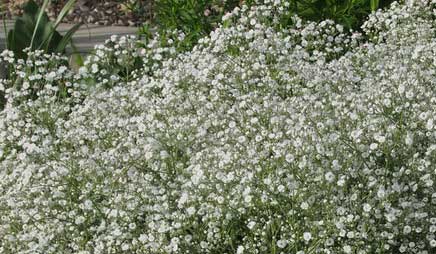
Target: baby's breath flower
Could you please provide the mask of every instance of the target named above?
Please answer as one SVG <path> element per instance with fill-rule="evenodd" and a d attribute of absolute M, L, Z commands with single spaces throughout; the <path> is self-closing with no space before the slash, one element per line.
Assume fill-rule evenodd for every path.
<path fill-rule="evenodd" d="M 303 234 L 303 238 L 306 242 L 311 240 L 312 238 L 312 236 L 310 232 L 304 232 Z"/>
<path fill-rule="evenodd" d="M 277 242 L 277 246 L 282 249 L 286 247 L 287 243 L 287 241 L 285 240 L 278 240 Z"/>
<path fill-rule="evenodd" d="M 201 40 L 193 50 L 177 55 L 174 47 L 187 35 L 174 30 L 168 47 L 159 47 L 160 38 L 143 42 L 132 36 L 112 37 L 102 45 L 98 45 L 77 73 L 71 70 L 65 57 L 26 50 L 27 60 L 16 60 L 9 50 L 0 54 L 0 62 L 14 65 L 8 78 L 1 81 L 0 139 L 0 253 L 207 253 L 229 252 L 252 253 L 294 252 L 299 253 L 430 253 L 435 247 L 436 216 L 435 169 L 436 144 L 435 127 L 435 38 L 434 1 L 409 1 L 372 13 L 362 28 L 363 34 L 350 34 L 332 21 L 306 22 L 293 15 L 288 1 L 258 1 L 255 7 L 240 7 L 225 16 L 226 23 Z M 279 22 L 284 19 L 293 21 L 285 30 Z"/>

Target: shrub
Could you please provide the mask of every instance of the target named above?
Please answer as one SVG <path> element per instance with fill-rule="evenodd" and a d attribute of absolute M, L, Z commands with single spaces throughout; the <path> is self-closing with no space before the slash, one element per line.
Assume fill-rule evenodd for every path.
<path fill-rule="evenodd" d="M 151 28 L 154 27 L 162 39 L 161 44 L 167 46 L 167 40 L 178 41 L 177 49 L 180 51 L 189 50 L 197 43 L 198 39 L 207 35 L 219 25 L 223 16 L 230 12 L 236 7 L 242 4 L 249 6 L 261 5 L 265 3 L 269 4 L 273 2 L 269 0 L 247 0 L 243 1 L 227 0 L 203 0 L 199 1 L 183 0 L 156 0 L 153 8 L 154 16 L 139 29 L 139 34 L 148 38 L 152 37 Z M 345 30 L 354 30 L 360 31 L 360 27 L 364 22 L 371 11 L 375 11 L 380 8 L 384 8 L 394 1 L 390 0 L 364 0 L 326 1 L 322 0 L 314 1 L 308 1 L 295 0 L 291 1 L 281 1 L 280 6 L 281 12 L 279 26 L 283 29 L 294 26 L 292 23 L 292 16 L 297 15 L 307 21 L 311 21 L 320 22 L 326 20 L 331 20 L 343 26 Z M 182 41 L 174 38 L 173 32 L 178 30 L 178 34 L 183 33 L 184 35 Z"/>
<path fill-rule="evenodd" d="M 14 105 L 15 98 L 23 98 L 18 86 L 5 91 L 9 101 L 0 115 L 0 238 L 0 253 L 32 252 L 37 253 L 311 253 L 430 253 L 435 251 L 436 213 L 435 171 L 436 158 L 435 37 L 434 1 L 408 2 L 404 5 L 394 4 L 388 11 L 372 14 L 364 29 L 375 36 L 364 42 L 358 35 L 341 35 L 342 27 L 329 23 L 306 23 L 295 17 L 291 28 L 280 31 L 281 1 L 255 7 L 236 9 L 224 19 L 231 22 L 202 39 L 192 51 L 173 56 L 161 62 L 151 75 L 139 74 L 131 79 L 121 79 L 105 89 L 80 89 L 80 85 L 73 85 L 81 102 L 60 100 L 50 84 L 42 88 L 43 97 L 31 98 Z M 88 73 L 84 71 L 73 78 L 78 84 L 98 73 Z M 122 39 L 112 47 L 122 53 L 129 39 Z M 331 58 L 331 51 L 342 53 Z"/>
<path fill-rule="evenodd" d="M 153 25 L 157 26 L 158 31 L 163 40 L 163 44 L 166 44 L 166 40 L 171 39 L 175 40 L 172 36 L 173 31 L 179 31 L 184 33 L 184 37 L 180 45 L 179 49 L 184 50 L 191 49 L 201 37 L 208 35 L 213 29 L 217 27 L 221 20 L 221 17 L 227 12 L 229 12 L 239 5 L 240 0 L 201 0 L 197 1 L 187 0 L 156 0 L 153 7 L 154 13 L 154 17 L 151 21 Z M 147 28 L 141 33 L 147 33 L 148 24 L 143 28 Z"/>

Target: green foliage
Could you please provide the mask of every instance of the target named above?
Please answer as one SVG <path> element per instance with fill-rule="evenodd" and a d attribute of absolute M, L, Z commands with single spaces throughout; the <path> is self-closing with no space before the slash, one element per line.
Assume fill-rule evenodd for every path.
<path fill-rule="evenodd" d="M 230 11 L 235 7 L 236 7 L 239 1 L 228 1 L 206 0 L 157 0 L 155 10 L 156 16 L 156 20 L 161 26 L 171 30 L 172 29 L 179 29 L 186 32 L 193 31 L 209 31 L 220 22 L 222 16 L 226 11 Z"/>
<path fill-rule="evenodd" d="M 227 12 L 231 11 L 239 4 L 239 0 L 231 0 L 227 1 L 219 0 L 156 0 L 153 12 L 154 10 L 155 17 L 152 21 L 152 25 L 155 26 L 162 39 L 162 42 L 165 46 L 168 40 L 180 41 L 177 48 L 182 51 L 185 50 L 190 49 L 195 45 L 199 38 L 203 37 L 211 32 L 221 21 L 222 16 Z M 149 23 L 138 30 L 141 35 L 150 35 Z M 179 40 L 173 36 L 175 30 L 180 31 L 184 34 L 183 39 Z"/>
<path fill-rule="evenodd" d="M 393 2 L 392 0 L 314 0 L 291 0 L 289 6 L 291 13 L 296 14 L 304 19 L 314 21 L 319 21 L 327 19 L 333 20 L 349 29 L 358 30 L 365 20 L 368 14 L 378 9 L 386 6 Z"/>
<path fill-rule="evenodd" d="M 135 21 L 142 20 L 148 20 L 151 18 L 152 14 L 150 7 L 151 7 L 150 1 L 138 0 L 118 0 L 120 3 L 121 10 L 128 14 L 128 15 L 133 17 Z"/>
<path fill-rule="evenodd" d="M 48 53 L 65 53 L 66 48 L 72 41 L 72 37 L 81 25 L 81 24 L 74 25 L 65 35 L 61 35 L 56 29 L 62 20 L 67 14 L 70 9 L 74 7 L 75 0 L 69 0 L 61 11 L 55 22 L 50 21 L 45 11 L 50 0 L 45 0 L 41 8 L 32 0 L 30 0 L 24 7 L 24 12 L 22 16 L 17 18 L 13 29 L 9 30 L 7 38 L 8 49 L 14 52 L 15 56 L 19 58 L 25 59 L 27 54 L 23 51 L 28 47 L 30 51 L 39 50 L 43 50 Z"/>
<path fill-rule="evenodd" d="M 172 42 L 176 42 L 176 48 L 180 51 L 190 50 L 195 45 L 199 38 L 203 37 L 208 34 L 219 25 L 224 14 L 231 11 L 240 4 L 244 4 L 250 7 L 261 4 L 266 1 L 262 0 L 247 0 L 243 1 L 233 0 L 156 0 L 154 8 L 154 19 L 140 27 L 138 33 L 147 38 L 152 38 L 152 27 L 155 27 L 161 39 L 161 45 L 168 45 L 168 41 Z M 292 16 L 297 15 L 305 20 L 318 22 L 326 19 L 330 19 L 342 25 L 347 29 L 360 30 L 360 27 L 371 12 L 389 5 L 394 0 L 289 0 L 281 7 L 286 6 L 289 15 L 282 16 L 280 23 L 282 28 L 286 28 L 292 25 Z M 142 1 L 133 1 L 132 6 L 138 7 Z M 173 31 L 183 32 L 183 36 L 174 36 L 180 34 Z M 224 22 L 224 26 L 229 25 Z"/>

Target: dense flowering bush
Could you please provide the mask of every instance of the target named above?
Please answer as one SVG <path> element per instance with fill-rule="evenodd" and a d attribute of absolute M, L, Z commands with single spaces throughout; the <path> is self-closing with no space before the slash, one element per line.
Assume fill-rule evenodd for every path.
<path fill-rule="evenodd" d="M 27 63 L 15 62 L 9 52 L 1 54 L 1 60 L 15 63 L 14 79 L 0 81 L 0 89 L 8 100 L 0 117 L 0 253 L 275 253 L 413 253 L 428 254 L 436 252 L 436 76 L 435 1 L 419 1 L 395 4 L 387 11 L 374 13 L 364 25 L 365 35 L 343 33 L 342 28 L 330 22 L 306 23 L 295 17 L 292 28 L 281 30 L 276 25 L 284 14 L 281 1 L 273 1 L 264 5 L 238 9 L 223 18 L 227 23 L 202 40 L 192 51 L 176 56 L 171 49 L 136 50 L 134 38 L 114 39 L 99 48 L 77 75 L 64 67 L 64 58 L 33 53 Z"/>
<path fill-rule="evenodd" d="M 92 55 L 86 59 L 84 67 L 80 69 L 80 73 L 84 74 L 96 87 L 111 87 L 121 81 L 126 82 L 139 79 L 144 75 L 151 75 L 160 68 L 163 60 L 175 56 L 177 51 L 174 45 L 161 46 L 161 37 L 157 34 L 154 38 L 143 41 L 139 41 L 132 35 L 119 37 L 114 35 L 102 45 L 97 45 Z"/>

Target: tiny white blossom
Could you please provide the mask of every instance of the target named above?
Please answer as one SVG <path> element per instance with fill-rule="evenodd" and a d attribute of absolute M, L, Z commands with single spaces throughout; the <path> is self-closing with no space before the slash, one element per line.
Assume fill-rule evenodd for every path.
<path fill-rule="evenodd" d="M 304 232 L 303 235 L 303 239 L 306 241 L 310 241 L 312 238 L 312 236 L 310 232 Z"/>
<path fill-rule="evenodd" d="M 277 246 L 282 249 L 286 247 L 287 243 L 287 241 L 285 240 L 278 240 L 277 242 Z"/>
<path fill-rule="evenodd" d="M 243 254 L 245 249 L 244 248 L 243 246 L 238 246 L 237 250 L 237 254 Z"/>

